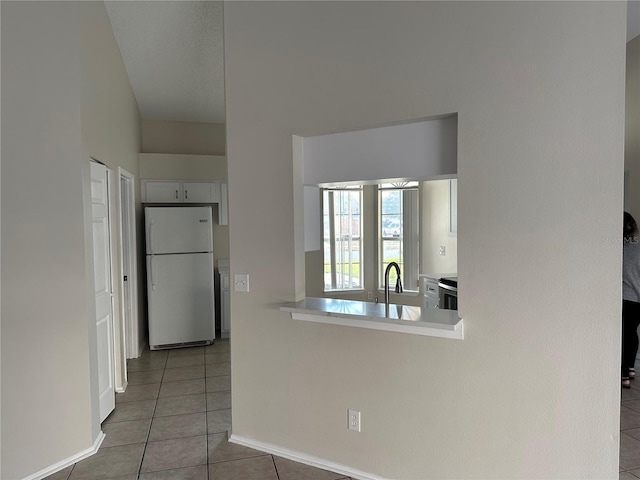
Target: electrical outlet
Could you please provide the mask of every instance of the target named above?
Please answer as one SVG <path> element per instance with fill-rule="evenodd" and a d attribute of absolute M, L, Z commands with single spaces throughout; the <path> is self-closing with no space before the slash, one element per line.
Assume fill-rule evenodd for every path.
<path fill-rule="evenodd" d="M 348 429 L 356 431 L 361 433 L 361 412 L 356 410 L 348 409 Z"/>
<path fill-rule="evenodd" d="M 440 246 L 439 249 L 439 255 L 444 256 L 446 255 L 446 247 L 444 246 Z"/>
<path fill-rule="evenodd" d="M 249 292 L 249 274 L 234 274 L 234 291 L 239 292 Z"/>
<path fill-rule="evenodd" d="M 372 300 L 373 298 L 373 292 L 367 292 L 367 300 Z"/>

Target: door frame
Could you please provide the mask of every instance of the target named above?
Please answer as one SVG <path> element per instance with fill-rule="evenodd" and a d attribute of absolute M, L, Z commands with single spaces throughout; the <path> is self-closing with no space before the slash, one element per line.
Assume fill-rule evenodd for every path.
<path fill-rule="evenodd" d="M 121 307 L 123 342 L 126 358 L 136 358 L 140 356 L 139 337 L 138 299 L 137 248 L 135 204 L 135 176 L 118 166 L 118 192 L 120 219 L 121 275 L 119 281 L 122 294 Z M 125 272 L 129 272 L 126 283 L 124 279 Z M 130 305 L 125 305 L 128 299 Z"/>

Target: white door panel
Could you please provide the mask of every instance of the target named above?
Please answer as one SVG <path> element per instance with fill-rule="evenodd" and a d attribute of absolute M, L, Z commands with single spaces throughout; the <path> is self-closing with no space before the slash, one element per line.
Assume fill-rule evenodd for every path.
<path fill-rule="evenodd" d="M 213 255 L 209 253 L 197 253 L 196 254 L 152 255 L 147 256 L 149 311 L 149 342 L 152 347 L 171 344 L 213 340 L 215 335 L 214 291 L 213 280 Z"/>
<path fill-rule="evenodd" d="M 212 215 L 210 207 L 145 207 L 145 217 L 147 241 L 147 254 L 181 253 L 198 252 L 212 252 Z"/>
<path fill-rule="evenodd" d="M 90 162 L 91 172 L 92 222 L 95 295 L 95 302 L 96 310 L 95 314 L 97 341 L 100 419 L 101 423 L 115 407 L 115 395 L 113 361 L 113 316 L 111 282 L 110 234 L 108 210 L 108 194 L 107 173 L 105 165 Z"/>

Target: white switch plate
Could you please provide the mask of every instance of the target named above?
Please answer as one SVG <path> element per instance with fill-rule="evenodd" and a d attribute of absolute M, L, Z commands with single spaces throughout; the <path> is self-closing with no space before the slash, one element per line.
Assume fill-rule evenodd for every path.
<path fill-rule="evenodd" d="M 361 433 L 361 412 L 356 410 L 348 409 L 348 429 L 356 431 Z"/>
<path fill-rule="evenodd" d="M 249 292 L 249 274 L 234 274 L 234 291 L 239 292 Z"/>
<path fill-rule="evenodd" d="M 444 256 L 446 255 L 446 247 L 444 246 L 440 246 L 439 249 L 439 255 Z"/>

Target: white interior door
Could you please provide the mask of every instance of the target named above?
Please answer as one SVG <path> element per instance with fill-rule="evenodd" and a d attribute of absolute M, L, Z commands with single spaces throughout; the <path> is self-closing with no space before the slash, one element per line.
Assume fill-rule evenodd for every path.
<path fill-rule="evenodd" d="M 113 362 L 113 318 L 111 268 L 109 210 L 107 172 L 105 166 L 91 161 L 91 184 L 94 272 L 95 290 L 97 346 L 98 360 L 100 421 L 102 422 L 115 407 L 115 396 Z"/>

